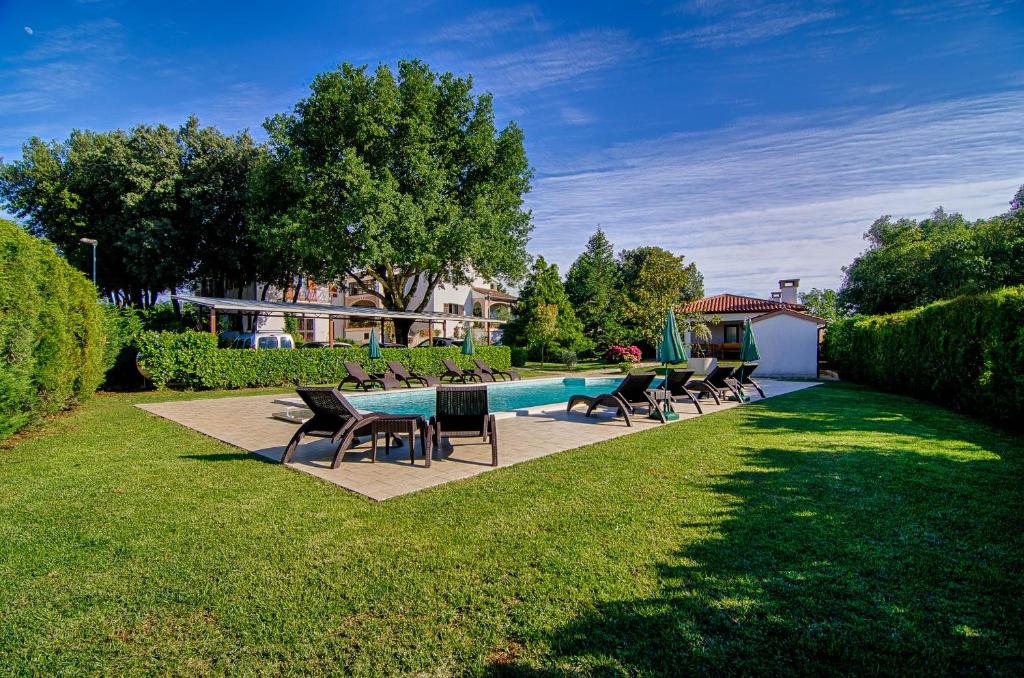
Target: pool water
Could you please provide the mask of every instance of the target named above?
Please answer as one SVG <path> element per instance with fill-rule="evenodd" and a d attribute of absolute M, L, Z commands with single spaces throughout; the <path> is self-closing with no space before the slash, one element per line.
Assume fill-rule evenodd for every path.
<path fill-rule="evenodd" d="M 621 378 L 557 378 L 553 379 L 538 379 L 507 382 L 488 383 L 488 406 L 491 413 L 520 410 L 537 406 L 567 402 L 571 396 L 576 394 L 595 395 L 612 391 L 621 382 Z M 428 417 L 434 415 L 436 400 L 435 389 L 413 389 L 373 393 L 351 397 L 350 400 L 354 406 L 363 411 L 379 411 L 397 414 L 420 414 Z"/>

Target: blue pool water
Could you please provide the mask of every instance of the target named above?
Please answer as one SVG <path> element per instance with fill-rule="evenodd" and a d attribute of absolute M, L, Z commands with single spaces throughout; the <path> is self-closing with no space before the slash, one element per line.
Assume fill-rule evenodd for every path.
<path fill-rule="evenodd" d="M 488 384 L 488 405 L 491 412 L 513 411 L 543 405 L 567 402 L 573 394 L 595 395 L 612 391 L 621 382 L 620 378 L 559 378 L 555 379 L 540 379 Z M 419 414 L 429 417 L 435 413 L 435 389 L 416 389 L 375 393 L 351 397 L 350 401 L 359 409 L 365 411 L 380 411 L 398 414 Z"/>

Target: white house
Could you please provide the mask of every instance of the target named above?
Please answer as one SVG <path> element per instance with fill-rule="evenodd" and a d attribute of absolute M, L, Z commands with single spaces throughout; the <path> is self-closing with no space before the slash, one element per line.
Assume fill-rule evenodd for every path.
<path fill-rule="evenodd" d="M 816 377 L 818 373 L 819 329 L 825 325 L 822 319 L 807 313 L 805 307 L 797 301 L 799 279 L 779 280 L 779 290 L 768 299 L 729 294 L 721 294 L 703 298 L 680 308 L 682 313 L 699 313 L 718 322 L 709 323 L 712 335 L 709 341 L 700 345 L 706 355 L 726 359 L 734 359 L 738 356 L 745 320 L 750 320 L 760 355 L 758 374 L 763 376 Z"/>

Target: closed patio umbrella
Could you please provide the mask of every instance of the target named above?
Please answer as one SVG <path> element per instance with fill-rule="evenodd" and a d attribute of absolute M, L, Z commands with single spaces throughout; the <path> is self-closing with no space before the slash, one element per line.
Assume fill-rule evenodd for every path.
<path fill-rule="evenodd" d="M 678 414 L 672 410 L 669 399 L 667 373 L 669 363 L 678 363 L 686 359 L 685 345 L 680 336 L 673 308 L 668 306 L 662 338 L 657 348 L 657 357 L 666 369 L 663 377 L 664 399 L 664 415 L 666 419 L 678 419 Z M 651 418 L 658 418 L 653 412 Z"/>
<path fill-rule="evenodd" d="M 475 355 L 475 348 L 472 328 L 468 321 L 465 325 L 465 337 L 462 346 L 462 354 L 467 355 Z"/>
<path fill-rule="evenodd" d="M 760 358 L 758 349 L 752 328 L 751 322 L 748 318 L 744 324 L 744 334 L 743 334 L 739 357 L 742 365 L 744 365 L 748 362 L 757 362 Z M 740 391 L 741 395 L 743 391 L 741 387 Z"/>
<path fill-rule="evenodd" d="M 382 358 L 381 347 L 377 335 L 376 330 L 372 328 L 368 346 L 368 354 L 371 359 L 378 359 Z"/>

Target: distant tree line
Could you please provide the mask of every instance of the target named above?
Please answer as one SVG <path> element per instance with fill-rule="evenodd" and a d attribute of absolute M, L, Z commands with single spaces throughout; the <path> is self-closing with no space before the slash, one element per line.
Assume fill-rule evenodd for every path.
<path fill-rule="evenodd" d="M 421 309 L 438 283 L 466 283 L 475 272 L 497 281 L 518 281 L 527 270 L 526 244 L 533 226 L 523 203 L 531 178 L 521 130 L 512 122 L 499 131 L 495 126 L 492 96 L 472 92 L 472 79 L 436 73 L 420 61 L 402 61 L 395 72 L 383 64 L 373 72 L 347 64 L 316 76 L 307 95 L 289 112 L 266 120 L 268 143 L 256 143 L 247 132 L 229 136 L 190 117 L 178 130 L 161 124 L 107 132 L 75 131 L 63 143 L 29 139 L 19 160 L 0 164 L 0 204 L 20 218 L 33 233 L 51 239 L 71 261 L 88 271 L 91 254 L 78 240 L 84 236 L 99 241 L 98 285 L 102 293 L 121 304 L 148 308 L 161 292 L 191 287 L 216 295 L 254 283 L 293 288 L 305 277 L 331 282 L 356 273 L 356 285 L 371 281 L 365 288 L 390 310 Z M 395 321 L 399 341 L 405 340 L 411 323 Z"/>

